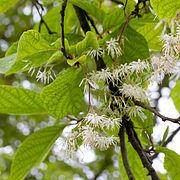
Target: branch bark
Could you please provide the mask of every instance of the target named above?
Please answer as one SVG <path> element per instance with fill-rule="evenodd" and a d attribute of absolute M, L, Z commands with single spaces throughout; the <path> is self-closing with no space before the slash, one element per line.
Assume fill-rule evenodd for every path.
<path fill-rule="evenodd" d="M 131 121 L 124 120 L 127 134 L 128 136 L 128 138 L 131 144 L 138 154 L 144 167 L 149 171 L 149 172 L 148 176 L 149 175 L 151 176 L 152 180 L 160 180 L 160 179 L 157 174 L 153 167 L 152 166 L 152 162 L 151 160 L 143 149 L 143 148 L 138 138 L 136 133 L 133 128 L 133 125 Z"/>
<path fill-rule="evenodd" d="M 157 116 L 161 118 L 163 122 L 164 121 L 171 121 L 171 122 L 180 124 L 180 117 L 178 118 L 172 118 L 164 116 L 158 112 L 158 110 L 156 108 L 149 106 L 142 102 L 135 100 L 133 100 L 135 104 L 136 105 L 148 110 L 155 114 Z"/>
<path fill-rule="evenodd" d="M 125 141 L 125 125 L 123 121 L 122 123 L 119 131 L 119 135 L 118 133 L 120 140 L 121 153 L 123 162 L 127 175 L 129 179 L 130 180 L 135 180 L 135 178 L 133 174 L 129 165 L 128 159 L 127 157 L 127 153 Z"/>

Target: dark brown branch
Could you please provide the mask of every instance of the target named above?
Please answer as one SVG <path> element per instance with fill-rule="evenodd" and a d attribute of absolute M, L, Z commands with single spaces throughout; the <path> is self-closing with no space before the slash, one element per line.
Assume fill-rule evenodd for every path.
<path fill-rule="evenodd" d="M 160 180 L 160 179 L 156 173 L 156 172 L 152 166 L 152 162 L 146 153 L 143 149 L 141 144 L 138 138 L 136 133 L 133 128 L 133 125 L 131 121 L 128 121 L 124 120 L 126 128 L 126 133 L 127 131 L 128 138 L 131 144 L 138 154 L 144 167 L 149 171 L 149 175 L 151 176 L 152 180 Z"/>
<path fill-rule="evenodd" d="M 52 32 L 45 21 L 41 13 L 40 12 L 39 7 L 37 6 L 38 4 L 43 12 L 44 8 L 43 8 L 42 4 L 40 4 L 37 0 L 33 0 L 33 3 L 36 8 L 39 15 L 41 19 L 39 25 L 39 30 L 38 30 L 40 33 L 41 29 L 41 25 L 44 24 L 49 34 L 54 34 L 57 32 Z"/>
<path fill-rule="evenodd" d="M 158 112 L 156 108 L 149 106 L 142 102 L 135 100 L 134 101 L 135 105 L 139 106 L 150 111 L 156 115 L 157 116 L 161 118 L 163 122 L 164 121 L 171 121 L 171 122 L 180 124 L 180 117 L 178 118 L 171 118 L 164 116 Z"/>
<path fill-rule="evenodd" d="M 82 9 L 74 5 L 75 6 L 73 6 L 75 10 L 80 23 L 81 27 L 83 30 L 86 35 L 86 32 L 91 31 L 91 29 L 86 18 L 85 12 L 86 13 L 83 9 Z"/>
<path fill-rule="evenodd" d="M 123 5 L 124 7 L 124 3 L 122 1 L 116 0 L 111 0 L 111 1 L 116 3 L 120 5 Z"/>
<path fill-rule="evenodd" d="M 168 144 L 169 143 L 170 143 L 175 136 L 180 130 L 180 127 L 179 127 L 174 131 L 173 131 L 171 135 L 168 137 L 166 141 L 164 141 L 164 144 L 163 142 L 162 147 L 166 147 Z M 152 157 L 151 155 L 151 160 L 155 159 L 155 157 L 156 159 L 159 153 L 154 154 Z"/>
<path fill-rule="evenodd" d="M 64 0 L 62 3 L 62 8 L 60 12 L 61 16 L 61 39 L 62 45 L 61 46 L 61 50 L 63 53 L 65 57 L 67 57 L 65 48 L 64 33 L 64 21 L 65 11 L 67 3 L 67 0 Z"/>
<path fill-rule="evenodd" d="M 128 159 L 127 157 L 127 153 L 125 141 L 125 124 L 122 122 L 119 132 L 119 135 L 118 133 L 120 140 L 121 153 L 123 162 L 127 175 L 129 179 L 130 180 L 135 180 L 135 178 L 133 174 L 129 165 Z"/>

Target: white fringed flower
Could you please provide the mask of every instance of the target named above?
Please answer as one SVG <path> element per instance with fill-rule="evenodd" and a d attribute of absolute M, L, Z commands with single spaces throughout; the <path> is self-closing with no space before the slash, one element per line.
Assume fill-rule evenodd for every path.
<path fill-rule="evenodd" d="M 122 55 L 122 51 L 119 45 L 118 41 L 112 38 L 111 37 L 110 41 L 106 41 L 107 45 L 108 56 L 109 55 L 111 55 L 114 59 L 115 54 L 118 56 Z"/>
<path fill-rule="evenodd" d="M 137 100 L 146 101 L 147 101 L 147 96 L 145 95 L 145 91 L 141 88 L 136 85 L 133 85 L 124 83 L 121 88 L 120 91 L 125 97 L 134 98 Z"/>
<path fill-rule="evenodd" d="M 98 149 L 103 150 L 108 149 L 111 145 L 115 145 L 114 146 L 117 144 L 117 140 L 118 138 L 113 136 L 109 137 L 101 136 L 97 136 L 95 140 L 95 147 L 100 148 Z"/>

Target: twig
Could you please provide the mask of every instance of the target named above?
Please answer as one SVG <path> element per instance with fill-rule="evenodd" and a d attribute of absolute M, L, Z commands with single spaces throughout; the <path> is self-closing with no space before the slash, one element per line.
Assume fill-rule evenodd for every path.
<path fill-rule="evenodd" d="M 132 122 L 130 121 L 124 120 L 126 128 L 126 133 L 127 131 L 128 138 L 131 144 L 138 154 L 144 167 L 149 171 L 149 172 L 148 176 L 149 175 L 151 176 L 152 180 L 160 180 L 160 179 L 156 173 L 156 172 L 152 166 L 152 162 L 150 158 L 147 155 L 145 151 L 144 151 L 142 146 L 138 138 L 136 133 L 133 128 Z"/>
<path fill-rule="evenodd" d="M 33 3 L 36 8 L 39 15 L 41 19 L 40 21 L 39 28 L 39 33 L 41 30 L 41 25 L 44 24 L 49 34 L 54 34 L 57 32 L 52 32 L 45 21 L 41 13 L 40 12 L 38 7 L 37 4 L 38 4 L 43 12 L 44 8 L 43 8 L 42 4 L 40 4 L 37 0 L 33 0 Z"/>
<path fill-rule="evenodd" d="M 173 131 L 171 135 L 170 135 L 166 141 L 164 141 L 164 144 L 163 142 L 162 147 L 166 147 L 168 143 L 170 143 L 175 136 L 180 130 L 180 127 L 179 127 L 174 131 Z M 151 160 L 155 159 L 155 157 L 156 159 L 159 153 L 155 153 L 152 157 L 151 155 Z"/>
<path fill-rule="evenodd" d="M 142 102 L 135 100 L 133 100 L 135 104 L 136 105 L 148 110 L 155 114 L 157 116 L 161 118 L 163 122 L 164 121 L 171 121 L 171 122 L 180 124 L 180 117 L 178 118 L 171 118 L 164 116 L 158 112 L 156 108 L 149 106 Z"/>
<path fill-rule="evenodd" d="M 124 7 L 124 3 L 122 1 L 116 0 L 111 0 L 111 1 L 116 3 L 120 5 L 123 5 Z"/>
<path fill-rule="evenodd" d="M 62 45 L 61 46 L 61 50 L 63 53 L 65 57 L 67 57 L 65 48 L 64 35 L 64 21 L 65 11 L 67 3 L 67 0 L 64 0 L 62 4 L 62 8 L 60 12 L 61 16 L 61 39 Z"/>
<path fill-rule="evenodd" d="M 129 179 L 130 180 L 135 180 L 135 178 L 133 174 L 129 165 L 128 159 L 127 157 L 127 153 L 125 141 L 125 126 L 124 121 L 123 121 L 120 128 L 119 132 L 118 136 L 119 134 L 120 141 L 121 153 L 123 162 L 127 175 Z"/>

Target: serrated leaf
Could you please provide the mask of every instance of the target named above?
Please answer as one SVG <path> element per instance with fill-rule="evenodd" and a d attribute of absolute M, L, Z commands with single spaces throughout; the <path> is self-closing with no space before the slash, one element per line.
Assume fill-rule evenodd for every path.
<path fill-rule="evenodd" d="M 76 6 L 80 7 L 81 8 L 91 15 L 94 16 L 97 20 L 98 18 L 98 21 L 102 23 L 105 16 L 105 12 L 102 9 L 98 8 L 97 4 L 94 2 L 90 0 L 69 0 L 69 2 Z"/>
<path fill-rule="evenodd" d="M 159 152 L 161 152 L 165 154 L 164 164 L 164 168 L 167 170 L 168 174 L 172 180 L 179 180 L 180 174 L 180 155 L 179 155 L 175 152 L 165 147 L 156 147 L 156 151 Z"/>
<path fill-rule="evenodd" d="M 88 31 L 86 34 L 86 36 L 84 40 L 80 42 L 76 45 L 76 49 L 77 53 L 79 56 L 84 52 L 91 49 L 97 50 L 99 46 L 96 35 L 95 33 Z"/>
<path fill-rule="evenodd" d="M 177 13 L 179 12 L 180 6 L 180 0 L 151 0 L 151 4 L 155 12 L 160 19 L 170 19 L 176 17 Z"/>
<path fill-rule="evenodd" d="M 57 119 L 60 119 L 70 114 L 71 115 L 78 116 L 82 109 L 83 101 L 84 99 L 83 86 L 79 87 L 80 83 L 84 77 L 84 73 L 81 67 L 77 68 L 72 67 L 67 69 L 66 70 L 63 74 L 62 74 L 58 76 L 54 82 L 44 88 L 41 94 L 41 97 L 44 102 L 44 104 L 48 111 L 50 115 Z"/>
<path fill-rule="evenodd" d="M 162 143 L 160 144 L 163 144 L 165 140 L 166 139 L 169 132 L 169 127 L 168 125 L 164 133 Z"/>
<path fill-rule="evenodd" d="M 133 61 L 137 61 L 139 59 L 143 60 L 149 57 L 149 50 L 147 42 L 144 37 L 129 26 L 127 26 L 124 32 L 123 37 L 122 50 L 123 53 L 121 57 L 120 55 L 120 62 L 123 63 L 128 63 Z"/>
<path fill-rule="evenodd" d="M 11 1 L 4 0 L 0 0 L 0 5 L 1 3 L 0 10 L 0 14 L 1 14 L 5 12 L 18 2 L 20 0 L 9 0 Z"/>
<path fill-rule="evenodd" d="M 1 58 L 0 59 L 0 73 L 6 73 L 10 68 L 13 64 L 16 58 L 16 54 L 12 54 L 12 55 Z"/>
<path fill-rule="evenodd" d="M 115 9 L 109 14 L 104 18 L 103 23 L 103 31 L 105 31 L 114 27 L 118 25 L 119 26 L 123 23 L 125 22 L 124 11 L 122 7 L 121 8 L 117 8 Z"/>
<path fill-rule="evenodd" d="M 83 64 L 86 62 L 86 55 L 81 56 L 80 58 L 69 60 L 67 60 L 67 62 L 70 66 L 74 66 L 75 63 L 79 62 Z"/>
<path fill-rule="evenodd" d="M 39 114 L 44 113 L 46 112 L 43 106 L 42 102 L 40 98 L 40 94 L 35 91 L 18 87 L 16 87 L 5 85 L 0 85 L 0 102 L 1 100 L 0 107 L 0 113 L 15 114 Z"/>
<path fill-rule="evenodd" d="M 12 166 L 11 169 L 11 180 L 21 180 L 25 177 L 29 170 L 35 166 L 37 166 L 44 160 L 51 149 L 54 143 L 61 134 L 65 126 L 63 125 L 56 125 L 58 126 L 53 126 L 47 127 L 38 131 L 28 137 L 20 146 L 17 151 L 13 160 Z"/>
<path fill-rule="evenodd" d="M 17 52 L 17 56 L 15 62 L 6 74 L 7 75 L 21 71 L 23 71 L 26 69 L 22 69 L 29 63 L 31 63 L 35 64 L 40 65 L 46 62 L 52 55 L 58 51 L 60 51 L 60 49 L 55 48 L 49 45 L 47 41 L 44 40 L 41 35 L 37 31 L 33 30 L 29 30 L 29 31 L 23 33 L 19 40 Z M 29 68 L 31 67 L 30 65 Z"/>
<path fill-rule="evenodd" d="M 146 168 L 144 168 L 140 159 L 137 153 L 131 145 L 130 142 L 126 141 L 126 145 L 128 161 L 133 174 L 135 178 L 135 179 L 139 180 L 143 180 L 147 179 L 147 172 Z M 119 163 L 119 167 L 120 175 L 123 180 L 129 180 L 126 173 L 123 163 L 121 153 L 120 151 L 118 158 Z"/>
<path fill-rule="evenodd" d="M 175 106 L 178 111 L 180 112 L 180 81 L 179 79 L 176 83 L 175 87 L 172 89 L 171 96 L 173 100 Z"/>

